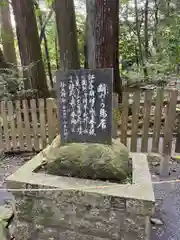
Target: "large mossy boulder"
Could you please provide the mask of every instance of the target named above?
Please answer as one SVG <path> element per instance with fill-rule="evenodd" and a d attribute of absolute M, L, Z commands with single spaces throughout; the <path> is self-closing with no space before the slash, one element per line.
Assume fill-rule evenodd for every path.
<path fill-rule="evenodd" d="M 112 145 L 97 144 L 89 143 L 72 143 L 65 146 L 60 146 L 60 139 L 58 136 L 53 142 L 51 146 L 44 151 L 45 155 L 46 161 L 45 169 L 47 173 L 60 176 L 66 176 L 97 180 L 105 180 L 121 182 L 126 179 L 131 169 L 129 169 L 129 156 L 127 148 L 117 140 L 113 140 Z"/>

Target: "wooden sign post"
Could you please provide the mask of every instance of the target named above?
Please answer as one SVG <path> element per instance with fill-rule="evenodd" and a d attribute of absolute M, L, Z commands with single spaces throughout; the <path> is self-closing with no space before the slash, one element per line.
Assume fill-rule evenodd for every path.
<path fill-rule="evenodd" d="M 80 70 L 70 70 L 66 72 L 58 71 L 56 76 L 57 86 L 57 98 L 59 111 L 60 123 L 60 131 L 62 145 L 63 144 L 75 142 L 88 142 L 97 143 L 112 144 L 112 111 L 113 69 L 97 69 L 93 70 L 87 69 L 82 69 Z"/>

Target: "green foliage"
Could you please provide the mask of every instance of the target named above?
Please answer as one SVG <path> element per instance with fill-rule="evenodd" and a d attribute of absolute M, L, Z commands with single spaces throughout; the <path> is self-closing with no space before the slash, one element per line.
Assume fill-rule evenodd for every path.
<path fill-rule="evenodd" d="M 9 69 L 2 69 L 1 67 L 0 72 L 0 98 L 7 98 L 12 95 L 17 93 L 19 86 L 17 75 L 17 70 L 13 68 Z"/>
<path fill-rule="evenodd" d="M 0 6 L 8 6 L 8 0 L 3 0 L 1 1 L 0 2 Z"/>
<path fill-rule="evenodd" d="M 38 94 L 38 91 L 35 89 L 31 89 L 25 90 L 24 87 L 24 78 L 20 76 L 20 71 L 24 71 L 22 70 L 26 67 L 23 67 L 23 69 L 18 69 L 18 67 L 13 65 L 8 68 L 5 69 L 1 68 L 0 71 L 0 100 L 12 100 L 17 99 L 21 100 L 24 99 L 28 99 L 37 98 Z"/>
<path fill-rule="evenodd" d="M 178 78 L 180 74 L 180 65 L 179 61 L 180 57 L 180 4 L 178 0 L 164 1 L 158 1 L 158 9 L 156 9 L 155 1 L 149 0 L 148 19 L 148 52 L 149 50 L 148 59 L 146 59 L 145 54 L 145 26 L 144 22 L 145 16 L 145 0 L 138 1 L 138 13 L 140 29 L 140 34 L 142 53 L 143 53 L 144 65 L 142 63 L 140 57 L 140 47 L 138 42 L 135 12 L 135 8 L 131 0 L 122 0 L 120 3 L 120 27 L 119 25 L 120 33 L 119 43 L 120 61 L 120 68 L 121 76 L 125 79 L 127 79 L 128 84 L 142 83 L 144 84 L 148 83 L 165 84 L 175 73 Z M 56 69 L 56 54 L 59 59 L 59 49 L 57 54 L 55 50 L 55 41 L 57 37 L 55 18 L 53 14 L 46 27 L 46 33 L 52 69 L 54 72 Z M 76 18 L 78 42 L 80 57 L 80 62 L 82 68 L 84 64 L 85 26 L 86 16 L 78 11 L 76 13 Z M 80 9 L 84 1 L 78 0 L 74 3 Z M 46 0 L 47 7 L 51 8 L 54 0 Z M 44 47 L 44 43 L 42 43 L 43 58 L 46 63 L 46 59 Z M 147 70 L 148 75 L 145 79 L 144 68 L 148 69 Z M 35 14 L 39 15 L 38 10 Z"/>
<path fill-rule="evenodd" d="M 56 28 L 55 18 L 54 13 L 53 15 L 48 22 L 48 23 L 45 30 L 47 40 L 48 44 L 48 49 L 51 62 L 51 66 L 53 72 L 54 71 L 56 70 L 56 59 L 55 44 L 57 31 Z M 44 62 L 46 62 L 46 57 L 44 45 L 44 41 L 43 40 L 41 46 L 43 57 Z M 58 55 L 59 57 L 59 52 Z"/>
<path fill-rule="evenodd" d="M 48 48 L 50 57 L 52 70 L 55 71 L 56 69 L 56 58 L 55 43 L 57 36 L 56 24 L 55 20 L 55 16 L 53 13 L 53 15 L 46 26 L 46 31 L 45 31 L 48 44 Z M 82 14 L 78 14 L 76 15 L 77 29 L 78 43 L 80 58 L 81 67 L 83 67 L 84 63 L 84 47 L 85 29 L 85 16 L 82 15 Z M 44 48 L 44 42 L 42 42 L 41 46 L 43 57 L 44 62 L 46 62 L 46 56 Z M 58 53 L 57 52 L 59 58 L 59 51 Z"/>
<path fill-rule="evenodd" d="M 149 0 L 148 30 L 149 56 L 147 60 L 145 57 L 145 52 L 144 43 L 145 39 L 144 16 L 144 11 L 145 1 L 139 2 L 138 5 L 138 13 L 141 29 L 140 33 L 141 45 L 143 53 L 144 63 L 148 73 L 148 78 L 145 79 L 144 74 L 143 67 L 139 60 L 140 50 L 138 43 L 137 34 L 135 12 L 134 6 L 130 4 L 130 1 L 123 1 L 123 5 L 121 5 L 121 12 L 120 41 L 120 49 L 122 76 L 127 79 L 129 84 L 134 84 L 137 82 L 161 83 L 169 80 L 175 73 L 178 79 L 180 72 L 179 73 L 178 68 L 180 57 L 180 3 L 176 0 L 169 1 L 169 6 L 167 1 L 158 1 L 158 12 L 153 0 L 153 2 Z"/>
<path fill-rule="evenodd" d="M 85 16 L 84 16 L 81 14 L 77 14 L 76 17 L 77 28 L 78 44 L 79 51 L 80 57 L 80 64 L 82 68 L 84 65 L 84 49 L 85 33 Z"/>
<path fill-rule="evenodd" d="M 35 13 L 38 18 L 41 14 L 41 13 L 40 9 L 35 8 Z"/>
<path fill-rule="evenodd" d="M 54 1 L 55 0 L 45 0 L 45 2 L 47 6 L 47 7 L 51 7 Z"/>

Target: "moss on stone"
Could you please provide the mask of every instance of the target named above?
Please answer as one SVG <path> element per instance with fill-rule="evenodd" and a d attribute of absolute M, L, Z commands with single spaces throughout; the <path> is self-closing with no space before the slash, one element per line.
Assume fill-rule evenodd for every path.
<path fill-rule="evenodd" d="M 128 176 L 129 172 L 129 167 L 128 163 L 129 157 L 127 148 L 117 140 L 113 140 L 112 145 L 97 144 L 89 143 L 72 143 L 65 146 L 59 147 L 59 144 L 53 145 L 58 147 L 50 148 L 50 152 L 46 152 L 47 156 L 50 160 L 45 167 L 47 173 L 60 176 L 67 176 L 76 177 L 80 178 L 105 180 L 121 182 L 125 180 Z"/>

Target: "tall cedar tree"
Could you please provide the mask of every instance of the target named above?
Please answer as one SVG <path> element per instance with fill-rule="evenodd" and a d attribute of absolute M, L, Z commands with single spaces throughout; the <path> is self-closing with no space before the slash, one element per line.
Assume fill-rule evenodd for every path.
<path fill-rule="evenodd" d="M 118 49 L 119 35 L 119 0 L 93 0 L 89 1 L 87 0 L 87 44 L 88 66 L 90 68 L 114 68 L 114 92 L 118 93 L 121 101 L 122 89 L 122 85 L 120 77 L 119 68 L 119 53 Z"/>
<path fill-rule="evenodd" d="M 75 13 L 74 4 L 73 0 L 55 0 L 54 5 L 54 11 L 55 9 L 57 27 L 59 44 L 60 48 L 60 68 L 64 70 L 67 69 L 76 69 L 80 68 L 79 53 L 78 51 L 77 36 L 76 20 Z"/>
<path fill-rule="evenodd" d="M 25 89 L 33 88 L 31 89 L 37 89 L 39 97 L 45 97 L 49 96 L 49 93 L 47 85 L 45 71 L 41 53 L 40 42 L 34 8 L 33 0 L 12 0 L 12 5 L 15 17 L 18 42 L 22 66 L 27 66 L 29 70 L 24 73 L 26 79 L 25 82 Z"/>
<path fill-rule="evenodd" d="M 134 1 L 135 9 L 134 7 L 136 22 L 136 30 L 137 34 L 139 51 L 140 59 L 144 74 L 144 79 L 147 80 L 148 76 L 147 68 L 144 60 L 143 50 L 141 36 L 141 28 L 139 19 L 138 8 L 138 2 L 139 1 L 135 0 Z M 146 24 L 147 25 L 148 22 L 147 21 L 148 12 L 146 10 L 146 17 L 145 19 L 146 21 L 145 26 L 147 30 Z M 148 47 L 147 44 L 147 38 L 146 41 L 146 48 Z M 148 7 L 147 3 L 146 5 L 146 9 Z M 148 1 L 145 2 L 148 3 Z"/>

